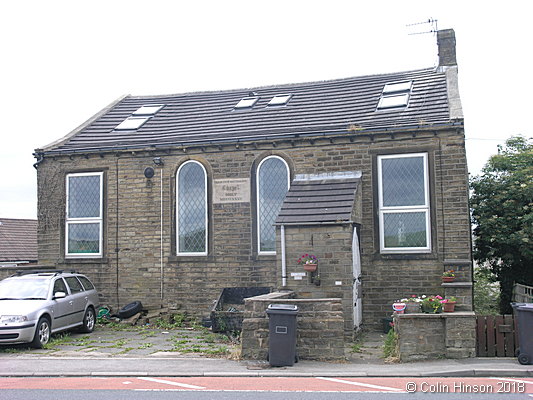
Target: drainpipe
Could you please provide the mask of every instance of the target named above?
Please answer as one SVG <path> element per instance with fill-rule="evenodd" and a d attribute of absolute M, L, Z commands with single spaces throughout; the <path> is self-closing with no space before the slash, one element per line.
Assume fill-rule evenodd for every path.
<path fill-rule="evenodd" d="M 163 261 L 163 168 L 160 168 L 160 264 L 161 286 L 160 288 L 161 292 L 160 297 L 163 301 L 163 289 L 164 291 L 163 282 L 164 278 Z"/>
<path fill-rule="evenodd" d="M 287 283 L 286 270 L 286 256 L 285 235 L 285 229 L 284 225 L 281 225 L 281 264 L 282 282 L 282 286 L 285 287 Z"/>

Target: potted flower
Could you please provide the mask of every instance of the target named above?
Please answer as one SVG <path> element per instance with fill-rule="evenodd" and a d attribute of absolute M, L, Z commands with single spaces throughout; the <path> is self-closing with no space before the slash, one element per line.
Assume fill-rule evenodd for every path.
<path fill-rule="evenodd" d="M 427 296 L 423 295 L 422 297 L 421 308 L 422 312 L 427 313 L 438 313 L 442 312 L 442 303 L 443 297 L 439 295 L 431 296 Z"/>
<path fill-rule="evenodd" d="M 405 312 L 408 313 L 419 313 L 420 311 L 420 304 L 423 300 L 418 296 L 414 294 L 410 296 L 410 297 L 402 299 L 400 301 L 406 304 Z"/>
<path fill-rule="evenodd" d="M 318 263 L 318 259 L 315 255 L 309 254 L 304 254 L 297 260 L 298 264 L 303 264 L 305 272 L 306 271 L 311 272 L 315 272 L 317 269 Z"/>
<path fill-rule="evenodd" d="M 443 312 L 454 312 L 457 301 L 456 297 L 452 296 L 449 298 L 445 298 L 447 299 L 442 300 Z"/>
<path fill-rule="evenodd" d="M 442 277 L 442 282 L 446 283 L 449 282 L 453 282 L 455 279 L 455 271 L 452 269 L 448 269 L 447 271 L 443 272 Z"/>
<path fill-rule="evenodd" d="M 397 301 L 393 303 L 392 307 L 395 313 L 399 314 L 403 314 L 406 307 L 406 303 L 400 302 L 402 301 L 398 300 Z"/>

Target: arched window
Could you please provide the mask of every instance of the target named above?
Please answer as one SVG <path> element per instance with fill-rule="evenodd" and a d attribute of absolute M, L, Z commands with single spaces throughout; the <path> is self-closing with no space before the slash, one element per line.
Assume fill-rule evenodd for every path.
<path fill-rule="evenodd" d="M 207 207 L 207 176 L 206 171 L 202 164 L 196 161 L 188 161 L 179 167 L 177 173 L 176 196 L 177 210 L 176 214 L 177 218 L 177 254 L 182 255 L 207 255 L 207 234 L 208 230 Z"/>
<path fill-rule="evenodd" d="M 257 171 L 257 227 L 258 249 L 259 254 L 275 254 L 276 249 L 275 246 L 276 239 L 274 223 L 290 185 L 289 170 L 287 163 L 281 158 L 277 156 L 271 156 L 262 160 L 259 165 Z"/>

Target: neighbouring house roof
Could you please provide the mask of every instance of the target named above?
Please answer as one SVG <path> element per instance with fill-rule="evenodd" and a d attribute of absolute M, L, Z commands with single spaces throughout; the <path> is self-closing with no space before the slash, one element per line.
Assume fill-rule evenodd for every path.
<path fill-rule="evenodd" d="M 348 223 L 352 221 L 352 214 L 356 192 L 361 176 L 361 172 L 338 172 L 334 173 L 297 175 L 291 184 L 275 223 L 281 225 L 328 224 Z"/>
<path fill-rule="evenodd" d="M 366 76 L 307 83 L 289 84 L 248 89 L 152 96 L 125 96 L 103 110 L 64 138 L 35 152 L 43 154 L 102 152 L 121 149 L 162 148 L 243 141 L 253 142 L 286 138 L 352 133 L 356 134 L 461 125 L 463 120 L 450 115 L 447 72 L 431 68 L 404 72 Z M 405 82 L 412 82 L 407 97 L 398 97 L 400 101 L 405 101 L 405 107 L 390 106 L 379 108 L 380 100 L 386 91 L 396 88 L 406 88 Z M 117 129 L 129 116 L 134 118 Z"/>
<path fill-rule="evenodd" d="M 36 262 L 38 258 L 37 255 L 37 220 L 29 219 L 14 219 L 0 218 L 0 262 Z"/>

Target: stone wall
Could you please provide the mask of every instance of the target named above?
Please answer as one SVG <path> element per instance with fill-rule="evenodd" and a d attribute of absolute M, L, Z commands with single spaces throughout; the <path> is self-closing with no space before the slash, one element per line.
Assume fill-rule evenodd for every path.
<path fill-rule="evenodd" d="M 297 305 L 298 309 L 297 322 L 297 352 L 300 359 L 328 360 L 344 360 L 344 324 L 341 299 L 298 299 L 290 298 L 295 294 L 291 292 L 277 292 L 251 298 L 245 300 L 245 310 L 241 337 L 242 351 L 242 357 L 248 359 L 266 360 L 268 353 L 269 320 L 266 311 L 268 305 L 276 303 Z"/>
<path fill-rule="evenodd" d="M 264 157 L 272 155 L 283 157 L 291 168 L 291 175 L 349 171 L 361 171 L 361 247 L 363 306 L 363 325 L 369 328 L 379 328 L 382 318 L 390 314 L 392 302 L 409 294 L 437 293 L 440 288 L 440 276 L 447 262 L 470 259 L 470 232 L 466 162 L 463 133 L 459 130 L 434 130 L 426 131 L 370 135 L 347 131 L 341 135 L 250 143 L 228 144 L 105 152 L 46 157 L 38 169 L 39 264 L 43 266 L 77 270 L 88 275 L 100 291 L 102 304 L 119 307 L 138 299 L 148 307 L 164 306 L 189 312 L 199 317 L 208 315 L 212 304 L 224 287 L 262 286 L 279 287 L 281 278 L 276 256 L 259 255 L 257 251 L 255 197 L 255 168 Z M 428 254 L 383 255 L 379 253 L 378 230 L 376 215 L 376 159 L 377 155 L 403 152 L 427 152 L 430 166 L 432 233 L 432 252 Z M 99 259 L 68 259 L 64 258 L 65 179 L 66 173 L 104 171 L 104 256 Z M 192 159 L 202 162 L 208 173 L 209 252 L 207 257 L 184 257 L 176 255 L 175 194 L 175 175 L 181 163 Z M 249 179 L 251 198 L 249 202 L 213 204 L 213 180 L 226 178 Z M 325 276 L 324 284 L 318 289 L 306 287 L 313 295 L 342 297 L 347 303 L 349 289 L 335 287 L 334 275 Z M 324 254 L 316 254 L 328 262 L 329 268 L 336 273 L 347 267 L 347 259 L 325 258 L 330 253 L 324 248 Z M 155 176 L 150 179 L 144 177 L 143 170 L 149 166 L 155 167 Z M 472 281 L 470 265 L 463 270 L 465 281 Z M 324 239 L 328 233 L 322 227 L 312 234 Z M 153 157 L 161 157 L 164 162 L 162 167 L 153 166 Z"/>
<path fill-rule="evenodd" d="M 416 313 L 412 314 L 394 314 L 394 328 L 399 338 L 400 361 L 413 361 L 446 357 L 447 358 L 463 358 L 476 357 L 476 321 L 474 312 L 455 312 L 451 313 L 431 314 Z"/>

